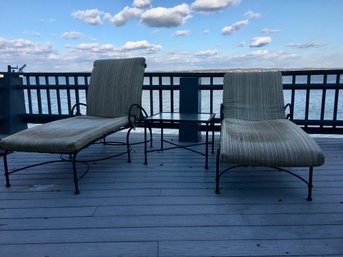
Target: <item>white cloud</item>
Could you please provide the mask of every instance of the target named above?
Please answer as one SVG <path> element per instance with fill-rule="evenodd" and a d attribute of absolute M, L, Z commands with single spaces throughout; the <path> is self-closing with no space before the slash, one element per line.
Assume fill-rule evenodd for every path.
<path fill-rule="evenodd" d="M 111 54 L 115 52 L 121 50 L 111 45 L 113 44 L 107 44 L 89 43 L 81 43 L 81 44 L 74 46 L 68 46 L 68 48 L 72 48 L 70 49 L 85 51 L 95 53 L 104 53 Z"/>
<path fill-rule="evenodd" d="M 40 54 L 44 56 L 49 53 L 53 52 L 52 45 L 51 43 L 44 43 L 36 44 L 29 40 L 21 39 L 11 39 L 1 38 L 0 36 L 0 45 L 1 53 L 2 57 L 7 56 L 7 57 L 13 55 L 13 56 L 17 56 L 26 57 L 33 56 L 36 54 Z"/>
<path fill-rule="evenodd" d="M 190 32 L 189 30 L 177 30 L 179 31 L 175 31 L 173 34 L 173 36 L 175 36 L 179 37 L 188 35 Z"/>
<path fill-rule="evenodd" d="M 202 33 L 205 35 L 207 35 L 211 32 L 210 31 L 209 29 L 205 29 Z"/>
<path fill-rule="evenodd" d="M 152 27 L 176 27 L 181 25 L 184 24 L 187 19 L 190 18 L 190 13 L 189 6 L 186 4 L 181 4 L 172 8 L 168 8 L 160 7 L 150 9 L 144 12 L 141 16 L 141 22 L 146 25 Z"/>
<path fill-rule="evenodd" d="M 83 43 L 76 45 L 72 45 L 66 46 L 66 51 L 61 51 L 53 53 L 49 57 L 45 62 L 44 68 L 49 67 L 53 70 L 68 71 L 90 71 L 92 67 L 92 63 L 97 59 L 105 59 L 127 57 L 121 51 L 121 49 L 111 44 L 87 43 Z"/>
<path fill-rule="evenodd" d="M 86 10 L 79 10 L 72 13 L 72 16 L 85 22 L 92 25 L 97 25 L 102 24 L 100 14 L 102 13 L 97 9 L 88 9 Z"/>
<path fill-rule="evenodd" d="M 291 67 L 295 67 L 295 63 L 300 60 L 300 56 L 295 54 L 282 51 L 258 50 L 252 51 L 244 54 L 240 54 L 229 58 L 229 63 L 234 64 L 238 62 L 240 63 L 240 67 L 247 68 L 274 68 L 278 67 L 282 68 Z"/>
<path fill-rule="evenodd" d="M 225 26 L 222 30 L 222 34 L 224 35 L 228 35 L 234 33 L 236 31 L 232 25 L 228 26 Z"/>
<path fill-rule="evenodd" d="M 133 6 L 137 8 L 144 9 L 142 8 L 147 8 L 151 6 L 151 0 L 134 0 L 133 2 Z"/>
<path fill-rule="evenodd" d="M 198 57 L 191 53 L 187 52 L 178 51 L 176 52 L 164 52 L 158 55 L 154 55 L 150 56 L 147 60 L 149 69 L 150 67 L 152 70 L 163 71 L 180 71 L 184 70 L 200 69 L 201 65 L 205 65 L 204 58 Z M 209 59 L 207 59 L 206 68 L 208 68 L 208 63 Z"/>
<path fill-rule="evenodd" d="M 57 52 L 53 49 L 53 45 L 50 43 L 35 43 L 29 40 L 21 39 L 8 39 L 0 37 L 0 52 L 1 56 L 0 63 L 0 67 L 11 64 L 21 65 L 25 63 L 29 66 L 25 70 L 27 71 L 35 67 L 39 67 L 38 71 L 42 71 L 45 67 L 45 65 L 50 55 L 54 54 Z"/>
<path fill-rule="evenodd" d="M 205 51 L 200 51 L 194 54 L 197 56 L 201 57 L 205 57 L 214 56 L 218 54 L 218 51 L 216 50 L 203 50 Z"/>
<path fill-rule="evenodd" d="M 247 57 L 257 57 L 270 58 L 272 56 L 276 57 L 275 56 L 275 54 L 272 54 L 272 52 L 268 50 L 258 50 L 250 52 L 244 56 Z"/>
<path fill-rule="evenodd" d="M 257 19 L 261 17 L 261 14 L 256 12 L 250 11 L 247 12 L 243 15 L 249 19 Z"/>
<path fill-rule="evenodd" d="M 115 15 L 113 17 L 111 14 L 107 13 L 104 15 L 104 19 L 110 22 L 114 25 L 117 26 L 121 26 L 125 24 L 131 19 L 135 17 L 139 17 L 142 12 L 140 9 L 136 8 L 131 8 L 127 6 L 124 9 Z"/>
<path fill-rule="evenodd" d="M 309 41 L 311 42 L 297 43 L 291 43 L 286 46 L 290 47 L 297 48 L 301 49 L 312 48 L 323 46 L 322 45 L 320 42 L 315 41 Z"/>
<path fill-rule="evenodd" d="M 262 29 L 261 32 L 261 33 L 266 34 L 272 34 L 281 32 L 281 30 L 277 29 L 272 29 L 264 28 L 266 29 Z"/>
<path fill-rule="evenodd" d="M 249 21 L 246 19 L 244 20 L 243 20 L 236 22 L 233 24 L 229 26 L 225 26 L 222 30 L 222 34 L 225 35 L 229 35 L 237 31 L 242 27 L 248 25 Z"/>
<path fill-rule="evenodd" d="M 212 12 L 221 10 L 231 6 L 236 5 L 240 3 L 240 0 L 195 0 L 192 4 L 191 6 L 193 10 L 203 12 Z"/>
<path fill-rule="evenodd" d="M 298 56 L 295 54 L 289 53 L 281 51 L 277 51 L 261 50 L 255 50 L 257 51 L 253 51 L 247 54 L 246 57 L 258 58 L 269 59 L 279 60 L 290 59 L 296 58 Z"/>
<path fill-rule="evenodd" d="M 72 32 L 66 32 L 61 35 L 61 38 L 67 40 L 71 40 L 80 39 L 84 38 L 84 34 L 80 32 L 76 32 L 74 31 Z"/>
<path fill-rule="evenodd" d="M 41 36 L 41 33 L 34 31 L 24 31 L 23 34 L 32 36 L 37 37 Z"/>
<path fill-rule="evenodd" d="M 161 45 L 157 45 L 149 43 L 147 40 L 143 40 L 139 41 L 130 41 L 126 42 L 122 48 L 122 50 L 128 51 L 139 50 L 145 50 L 149 52 L 154 52 L 159 51 L 162 47 Z"/>
<path fill-rule="evenodd" d="M 249 11 L 244 14 L 244 16 L 248 18 L 247 19 L 241 20 L 234 23 L 232 25 L 226 26 L 222 29 L 222 34 L 224 35 L 228 35 L 232 34 L 237 31 L 244 26 L 246 26 L 249 24 L 249 20 L 252 19 L 256 19 L 261 17 L 261 14 L 256 12 L 250 11 Z"/>
<path fill-rule="evenodd" d="M 250 47 L 262 47 L 272 42 L 272 38 L 268 36 L 269 37 L 254 37 L 251 41 Z"/>
<path fill-rule="evenodd" d="M 257 50 L 245 54 L 237 55 L 232 57 L 232 60 L 236 60 L 235 61 L 239 60 L 243 62 L 244 63 L 243 65 L 250 62 L 250 65 L 254 63 L 258 64 L 259 62 L 263 60 L 267 60 L 271 61 L 270 64 L 273 64 L 272 67 L 276 67 L 277 65 L 276 61 L 290 60 L 294 60 L 294 58 L 298 58 L 299 57 L 295 54 L 289 53 L 281 51 L 260 50 L 259 50 Z"/>

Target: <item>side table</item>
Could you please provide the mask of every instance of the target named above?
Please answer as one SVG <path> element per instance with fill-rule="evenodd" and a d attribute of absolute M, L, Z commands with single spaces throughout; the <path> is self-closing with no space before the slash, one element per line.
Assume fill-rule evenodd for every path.
<path fill-rule="evenodd" d="M 208 159 L 209 131 L 211 127 L 212 133 L 212 142 L 211 140 L 212 148 L 212 154 L 214 151 L 214 121 L 215 113 L 200 113 L 196 114 L 188 113 L 162 112 L 144 118 L 144 130 L 145 144 L 144 148 L 145 160 L 144 164 L 147 164 L 147 156 L 148 152 L 167 150 L 178 148 L 185 149 L 201 155 L 205 156 L 205 169 L 208 169 Z M 185 145 L 177 144 L 173 142 L 168 141 L 164 139 L 163 128 L 169 123 L 179 123 L 181 122 L 200 123 L 204 123 L 206 126 L 206 138 L 205 143 L 196 143 Z M 160 149 L 156 149 L 150 150 L 147 149 L 147 128 L 153 124 L 159 123 L 161 127 Z M 205 144 L 205 152 L 201 152 L 190 148 L 190 147 L 194 146 Z M 172 147 L 164 148 L 164 142 L 173 145 Z"/>

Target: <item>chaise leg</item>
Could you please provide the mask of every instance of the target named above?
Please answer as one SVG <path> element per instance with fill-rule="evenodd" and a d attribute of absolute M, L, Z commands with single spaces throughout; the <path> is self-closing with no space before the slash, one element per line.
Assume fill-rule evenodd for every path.
<path fill-rule="evenodd" d="M 150 137 L 150 148 L 154 147 L 153 146 L 153 141 L 152 132 L 152 128 L 151 127 L 147 128 L 149 129 Z"/>
<path fill-rule="evenodd" d="M 219 164 L 220 148 L 219 148 L 217 152 L 216 161 L 216 188 L 215 193 L 218 194 L 220 193 L 219 185 L 220 181 L 220 177 Z"/>
<path fill-rule="evenodd" d="M 131 163 L 131 153 L 130 155 L 131 150 L 129 142 L 130 133 L 132 129 L 133 128 L 130 128 L 127 133 L 126 141 L 128 156 L 128 162 Z"/>
<path fill-rule="evenodd" d="M 5 151 L 3 158 L 4 164 L 4 171 L 5 169 L 4 173 L 5 172 L 4 174 L 6 178 L 6 187 L 10 187 L 11 186 L 9 180 L 9 173 L 8 168 L 7 157 L 8 151 Z"/>
<path fill-rule="evenodd" d="M 78 178 L 76 168 L 76 155 L 78 154 L 73 154 L 72 162 L 73 164 L 73 168 L 74 184 L 75 190 L 74 194 L 79 194 L 78 182 Z"/>
<path fill-rule="evenodd" d="M 310 167 L 309 169 L 309 173 L 308 188 L 308 194 L 307 201 L 312 201 L 312 190 L 313 186 L 312 182 L 313 178 L 313 167 Z"/>

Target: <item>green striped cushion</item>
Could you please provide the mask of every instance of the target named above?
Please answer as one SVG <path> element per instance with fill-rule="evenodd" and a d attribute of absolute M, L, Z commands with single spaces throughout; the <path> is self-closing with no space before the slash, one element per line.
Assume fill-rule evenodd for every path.
<path fill-rule="evenodd" d="M 285 119 L 258 121 L 248 121 L 228 118 L 223 120 L 221 131 L 221 139 L 220 143 L 221 149 L 220 160 L 234 164 L 257 166 L 293 167 L 303 167 L 318 166 L 324 163 L 324 155 L 316 142 L 299 127 L 291 121 Z"/>
<path fill-rule="evenodd" d="M 118 117 L 128 115 L 129 108 L 133 104 L 141 104 L 142 88 L 144 76 L 145 62 L 145 58 L 130 58 L 126 59 L 100 60 L 94 61 L 94 67 L 91 76 L 87 99 L 87 115 L 110 118 L 111 117 Z"/>
<path fill-rule="evenodd" d="M 2 148 L 12 151 L 38 152 L 57 153 L 75 153 L 95 140 L 105 135 L 115 131 L 127 125 L 128 123 L 128 116 L 114 118 L 110 119 L 106 118 L 87 116 L 76 116 L 69 118 L 55 121 L 33 127 L 16 133 L 1 140 L 0 145 Z"/>
<path fill-rule="evenodd" d="M 224 75 L 223 105 L 224 109 L 224 118 L 234 118 L 248 120 L 281 119 L 285 118 L 282 79 L 282 76 L 280 72 L 276 71 L 265 71 L 261 72 L 230 72 Z"/>

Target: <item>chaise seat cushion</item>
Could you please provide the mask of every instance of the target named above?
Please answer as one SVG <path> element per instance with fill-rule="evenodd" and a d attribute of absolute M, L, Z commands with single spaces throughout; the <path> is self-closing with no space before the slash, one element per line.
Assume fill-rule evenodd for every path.
<path fill-rule="evenodd" d="M 77 116 L 69 118 L 55 121 L 33 127 L 16 133 L 0 140 L 0 148 L 12 151 L 39 152 L 50 153 L 75 153 L 101 137 L 116 131 L 128 125 L 128 117 L 105 118 L 90 116 Z"/>
<path fill-rule="evenodd" d="M 222 120 L 220 160 L 234 164 L 241 164 L 255 166 L 286 167 L 310 167 L 322 165 L 324 162 L 324 155 L 316 142 L 299 127 L 291 121 L 283 119 L 252 121 L 228 118 Z"/>

